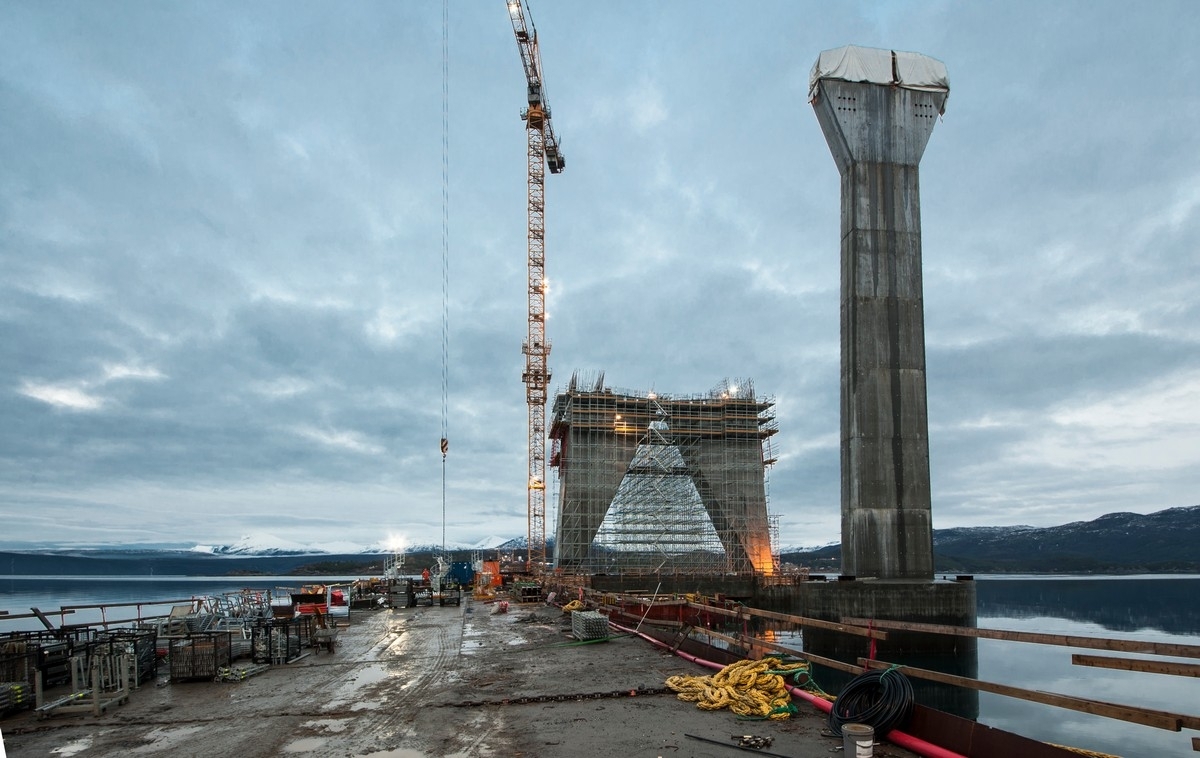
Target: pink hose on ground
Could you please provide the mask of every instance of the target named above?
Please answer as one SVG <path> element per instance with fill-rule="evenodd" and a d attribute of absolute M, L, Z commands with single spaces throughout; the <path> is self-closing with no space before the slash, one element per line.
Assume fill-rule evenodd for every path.
<path fill-rule="evenodd" d="M 887 741 L 911 751 L 926 758 L 965 758 L 967 757 L 898 730 L 893 730 L 883 736 Z M 796 687 L 788 686 L 788 691 L 828 714 L 832 708 L 832 703 Z M 697 657 L 676 649 L 675 654 L 684 659 L 713 670 L 723 670 L 724 665 Z M 669 649 L 667 644 L 648 635 L 620 625 L 610 620 L 609 625 L 622 632 L 638 636 L 657 646 Z"/>

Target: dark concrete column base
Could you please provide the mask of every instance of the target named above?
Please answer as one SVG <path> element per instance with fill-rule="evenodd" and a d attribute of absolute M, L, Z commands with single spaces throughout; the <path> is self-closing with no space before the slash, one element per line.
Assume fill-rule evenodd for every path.
<path fill-rule="evenodd" d="M 810 582 L 802 585 L 794 607 L 786 612 L 831 621 L 840 621 L 844 618 L 862 618 L 972 627 L 976 626 L 976 590 L 974 581 L 889 581 L 869 580 Z M 888 639 L 876 642 L 875 659 L 974 678 L 979 670 L 976 638 L 888 631 Z M 868 638 L 815 629 L 804 629 L 803 645 L 805 652 L 853 663 L 860 657 L 869 657 L 870 646 Z M 975 718 L 978 713 L 978 692 L 912 679 L 918 702 L 968 718 Z M 848 675 L 822 669 L 817 681 L 833 694 L 850 679 Z M 837 689 L 830 690 L 826 682 L 832 682 Z"/>

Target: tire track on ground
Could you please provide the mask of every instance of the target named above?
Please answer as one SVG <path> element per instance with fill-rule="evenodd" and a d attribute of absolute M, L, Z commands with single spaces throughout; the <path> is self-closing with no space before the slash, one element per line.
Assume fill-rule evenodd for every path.
<path fill-rule="evenodd" d="M 387 666 L 387 679 L 372 685 L 360 694 L 365 702 L 375 698 L 379 704 L 377 709 L 360 711 L 353 727 L 351 741 L 354 747 L 381 750 L 396 746 L 404 735 L 411 732 L 438 692 L 448 686 L 447 680 L 458 675 L 457 664 L 462 624 L 461 608 L 456 623 L 447 623 L 445 608 L 431 609 L 417 611 L 406 619 L 403 638 L 404 644 L 396 647 L 391 657 L 380 656 L 377 661 Z M 404 738 L 405 747 L 413 747 L 414 738 Z"/>

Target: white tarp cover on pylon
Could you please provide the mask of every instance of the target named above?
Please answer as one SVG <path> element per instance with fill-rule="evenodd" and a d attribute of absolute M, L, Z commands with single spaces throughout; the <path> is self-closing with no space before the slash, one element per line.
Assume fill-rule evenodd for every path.
<path fill-rule="evenodd" d="M 908 89 L 949 92 L 949 80 L 945 64 L 936 59 L 917 53 L 853 46 L 847 46 L 821 52 L 811 71 L 809 93 L 810 101 L 817 95 L 817 83 L 822 79 L 834 79 L 852 82 L 863 82 L 897 86 Z M 944 112 L 944 102 L 940 110 Z"/>

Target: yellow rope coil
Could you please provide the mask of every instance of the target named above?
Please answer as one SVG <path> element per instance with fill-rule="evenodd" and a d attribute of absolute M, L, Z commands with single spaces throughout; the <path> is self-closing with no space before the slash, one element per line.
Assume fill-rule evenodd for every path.
<path fill-rule="evenodd" d="M 576 611 L 581 611 L 585 609 L 585 604 L 581 601 L 577 599 L 570 602 L 563 607 L 563 613 L 568 613 Z"/>
<path fill-rule="evenodd" d="M 693 676 L 679 675 L 670 677 L 664 682 L 667 687 L 677 692 L 678 699 L 696 703 L 698 708 L 706 710 L 718 710 L 728 708 L 737 715 L 750 718 L 786 719 L 790 714 L 790 695 L 786 689 L 784 676 L 777 672 L 788 674 L 798 671 L 807 671 L 808 664 L 804 662 L 783 665 L 778 658 L 764 658 L 758 661 L 744 660 L 731 664 L 715 674 L 706 676 Z"/>

